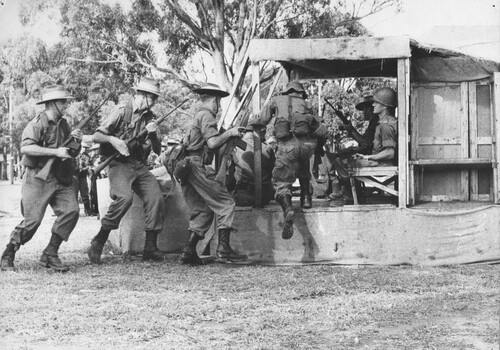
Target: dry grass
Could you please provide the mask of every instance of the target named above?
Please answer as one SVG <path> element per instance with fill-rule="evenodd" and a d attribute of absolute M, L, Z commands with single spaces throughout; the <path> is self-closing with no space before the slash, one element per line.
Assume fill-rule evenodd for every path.
<path fill-rule="evenodd" d="M 19 273 L 1 273 L 0 300 L 2 317 L 0 324 L 0 348 L 7 349 L 319 349 L 495 349 L 499 341 L 498 292 L 499 266 L 485 265 L 432 268 L 404 267 L 371 267 L 351 268 L 332 266 L 281 267 L 213 265 L 202 267 L 181 266 L 173 259 L 164 263 L 147 263 L 134 259 L 124 262 L 121 257 L 109 257 L 103 266 L 88 265 L 82 251 L 67 252 L 64 259 L 72 264 L 74 270 L 65 274 L 53 273 L 35 265 L 36 255 L 19 263 Z"/>
<path fill-rule="evenodd" d="M 96 219 L 82 217 L 68 243 L 63 244 L 61 258 L 72 265 L 72 271 L 64 274 L 53 273 L 37 265 L 39 254 L 48 241 L 52 218 L 49 213 L 32 241 L 21 248 L 17 255 L 18 272 L 0 272 L 0 349 L 58 350 L 127 349 L 378 349 L 386 350 L 419 349 L 487 350 L 499 349 L 499 297 L 500 265 L 472 265 L 429 268 L 404 266 L 392 267 L 288 266 L 236 266 L 215 264 L 202 267 L 179 266 L 175 258 L 163 263 L 148 263 L 115 255 L 108 255 L 104 264 L 99 266 L 88 264 L 85 249 L 100 224 Z M 19 218 L 3 216 L 0 220 L 0 242 L 2 246 Z"/>

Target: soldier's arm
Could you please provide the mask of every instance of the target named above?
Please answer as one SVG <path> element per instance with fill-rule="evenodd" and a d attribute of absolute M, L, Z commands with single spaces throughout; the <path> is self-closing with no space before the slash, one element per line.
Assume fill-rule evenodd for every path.
<path fill-rule="evenodd" d="M 130 154 L 126 142 L 115 136 L 113 136 L 113 131 L 118 127 L 119 121 L 123 113 L 124 108 L 116 108 L 108 118 L 104 120 L 102 124 L 98 128 L 96 132 L 92 136 L 92 141 L 95 143 L 101 143 L 99 144 L 107 143 L 111 144 L 121 155 L 127 156 Z"/>
<path fill-rule="evenodd" d="M 238 129 L 239 128 L 234 127 L 234 128 L 229 129 L 223 133 L 212 137 L 207 140 L 207 144 L 210 149 L 214 149 L 219 147 L 221 146 L 229 140 L 229 138 L 236 136 L 240 137 L 240 133 Z"/>
<path fill-rule="evenodd" d="M 51 148 L 44 147 L 34 144 L 27 145 L 21 146 L 21 153 L 25 154 L 29 156 L 46 156 L 64 158 L 69 158 L 70 156 L 68 152 L 69 149 L 67 147 Z"/>

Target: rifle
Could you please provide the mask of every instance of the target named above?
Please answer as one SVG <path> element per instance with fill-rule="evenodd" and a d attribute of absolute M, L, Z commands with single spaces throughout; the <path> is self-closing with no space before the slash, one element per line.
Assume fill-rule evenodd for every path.
<path fill-rule="evenodd" d="M 98 174 L 115 159 L 121 154 L 118 151 L 107 158 L 91 170 L 95 173 L 93 174 Z M 129 147 L 133 147 L 135 144 L 139 143 L 141 139 L 147 135 L 147 130 L 143 129 L 139 134 L 126 141 L 126 142 Z M 190 99 L 186 99 L 176 106 L 170 111 L 155 121 L 153 122 L 158 126 L 171 114 L 179 108 Z"/>
<path fill-rule="evenodd" d="M 229 156 L 235 147 L 237 147 L 244 151 L 245 151 L 247 146 L 246 142 L 239 137 L 231 137 L 226 143 L 225 145 L 221 147 L 221 151 L 219 155 L 220 159 L 220 165 L 215 178 L 216 181 L 224 185 L 226 181 L 227 165 Z M 246 92 L 243 97 L 232 119 L 234 121 L 255 91 L 255 87 L 252 85 Z M 221 126 L 219 130 L 224 133 L 225 129 Z M 241 131 L 245 130 L 241 127 Z"/>
<path fill-rule="evenodd" d="M 69 148 L 69 152 L 72 157 L 76 157 L 79 151 L 81 143 L 76 141 L 73 136 L 70 135 L 67 139 L 66 138 L 60 147 L 65 147 Z M 46 181 L 51 171 L 53 164 L 57 157 L 52 157 L 47 160 L 44 166 L 37 174 L 35 177 L 44 181 Z M 109 95 L 88 117 L 84 119 L 79 123 L 75 129 L 81 129 L 88 123 L 104 104 L 108 101 Z"/>
<path fill-rule="evenodd" d="M 350 122 L 341 111 L 331 104 L 331 102 L 325 97 L 324 99 L 327 104 L 331 107 L 339 119 L 345 124 L 350 124 Z"/>
<path fill-rule="evenodd" d="M 227 167 L 228 159 L 231 153 L 234 149 L 236 147 L 240 148 L 241 150 L 246 151 L 247 143 L 237 136 L 231 138 L 221 147 L 226 147 L 221 150 L 220 156 L 221 160 L 219 169 L 216 175 L 215 180 L 216 181 L 224 185 L 225 185 L 226 179 Z M 244 131 L 244 128 L 237 128 L 241 131 Z"/>

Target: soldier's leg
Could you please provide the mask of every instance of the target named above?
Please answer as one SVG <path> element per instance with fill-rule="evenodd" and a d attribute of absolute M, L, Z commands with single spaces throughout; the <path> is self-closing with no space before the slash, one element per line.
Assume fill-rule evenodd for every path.
<path fill-rule="evenodd" d="M 88 185 L 87 178 L 86 176 L 80 176 L 78 179 L 79 188 L 80 196 L 82 200 L 84 206 L 84 210 L 85 214 L 90 216 L 91 212 L 90 205 L 89 193 L 89 189 Z"/>
<path fill-rule="evenodd" d="M 204 264 L 203 260 L 198 255 L 196 249 L 197 243 L 204 238 L 206 232 L 209 230 L 213 220 L 214 215 L 200 195 L 196 191 L 194 187 L 188 181 L 182 184 L 182 190 L 184 199 L 190 211 L 189 226 L 188 230 L 189 234 L 187 242 L 182 251 L 180 259 L 180 263 L 183 264 L 200 265 Z M 190 175 L 190 180 L 194 175 Z"/>
<path fill-rule="evenodd" d="M 291 188 L 298 174 L 298 158 L 299 150 L 298 145 L 292 141 L 279 145 L 276 155 L 276 163 L 273 171 L 272 182 L 276 192 L 275 196 L 276 200 L 282 207 L 284 218 L 284 223 L 282 231 L 282 239 L 290 239 L 293 235 L 294 212 L 292 205 L 292 195 Z"/>
<path fill-rule="evenodd" d="M 311 172 L 310 167 L 316 144 L 315 140 L 307 140 L 299 142 L 299 150 L 300 148 L 298 159 L 298 172 L 297 177 L 299 178 L 300 188 L 300 202 L 302 207 L 307 209 L 312 207 L 312 189 L 310 181 L 311 179 Z"/>
<path fill-rule="evenodd" d="M 79 217 L 79 207 L 78 202 L 74 194 L 73 186 L 67 186 L 57 185 L 56 191 L 51 199 L 50 204 L 54 211 L 57 217 L 52 228 L 52 234 L 48 245 L 44 250 L 40 260 L 40 264 L 45 267 L 54 269 L 54 270 L 63 272 L 69 270 L 69 267 L 61 262 L 58 255 L 58 251 L 60 246 L 63 241 L 67 241 L 71 233 L 77 224 Z"/>
<path fill-rule="evenodd" d="M 36 171 L 32 169 L 27 169 L 23 177 L 21 197 L 21 212 L 24 218 L 11 233 L 10 240 L 2 256 L 0 264 L 2 270 L 10 270 L 14 269 L 14 263 L 15 253 L 19 248 L 30 240 L 37 230 L 41 223 L 53 192 L 55 188 L 55 181 L 47 182 L 35 178 Z"/>
<path fill-rule="evenodd" d="M 159 250 L 157 246 L 157 241 L 158 235 L 162 232 L 164 220 L 164 202 L 162 193 L 157 181 L 153 174 L 144 166 L 140 171 L 132 186 L 134 191 L 143 201 L 145 216 L 145 225 L 146 237 L 143 252 L 143 260 L 151 260 L 160 261 L 165 259 L 166 253 Z"/>
<path fill-rule="evenodd" d="M 100 263 L 101 256 L 104 245 L 109 237 L 110 231 L 119 227 L 120 221 L 132 204 L 133 199 L 132 184 L 136 176 L 133 166 L 127 163 L 113 161 L 110 165 L 108 177 L 110 184 L 110 195 L 113 200 L 109 207 L 107 213 L 101 218 L 101 227 L 96 236 L 92 239 L 91 244 L 87 252 L 90 260 L 95 263 Z"/>

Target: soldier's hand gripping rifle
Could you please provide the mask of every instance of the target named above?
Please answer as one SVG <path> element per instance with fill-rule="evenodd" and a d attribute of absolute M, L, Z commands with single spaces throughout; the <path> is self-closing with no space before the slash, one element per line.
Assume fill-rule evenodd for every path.
<path fill-rule="evenodd" d="M 68 152 L 74 159 L 78 155 L 81 145 L 81 141 L 76 140 L 71 134 L 67 139 L 66 138 L 60 147 L 66 147 L 69 149 Z M 35 177 L 44 181 L 46 181 L 50 173 L 54 163 L 57 157 L 50 157 L 47 161 L 43 168 L 39 171 Z M 109 95 L 89 116 L 84 119 L 76 126 L 75 130 L 82 129 L 94 116 L 99 110 L 109 99 Z"/>
<path fill-rule="evenodd" d="M 97 175 L 98 174 L 115 159 L 121 154 L 118 151 L 107 158 L 102 162 L 92 169 L 93 173 Z M 133 148 L 135 144 L 139 143 L 141 139 L 142 139 L 146 136 L 148 131 L 144 128 L 139 134 L 126 141 L 128 147 Z M 170 115 L 190 99 L 186 99 L 183 101 L 170 111 L 155 121 L 153 122 L 158 126 Z"/>
<path fill-rule="evenodd" d="M 219 168 L 216 175 L 215 180 L 225 186 L 226 180 L 227 169 L 229 157 L 236 146 L 245 152 L 247 146 L 246 142 L 242 140 L 239 136 L 234 136 L 229 139 L 221 148 L 219 155 Z M 244 95 L 232 118 L 233 123 L 247 104 L 248 101 L 255 91 L 255 86 L 251 85 Z M 221 125 L 220 129 L 221 133 L 225 131 Z M 240 132 L 244 132 L 244 128 L 238 128 Z"/>

